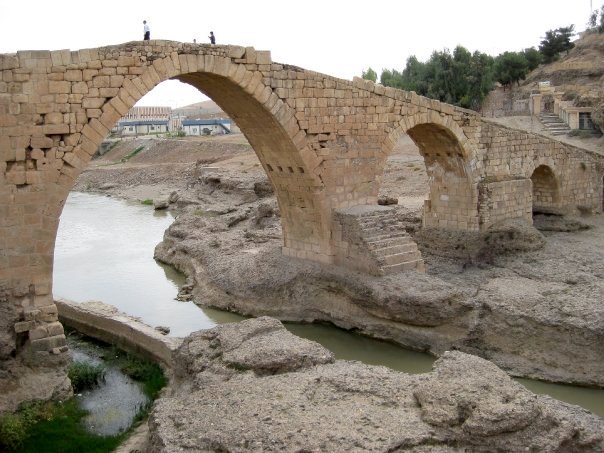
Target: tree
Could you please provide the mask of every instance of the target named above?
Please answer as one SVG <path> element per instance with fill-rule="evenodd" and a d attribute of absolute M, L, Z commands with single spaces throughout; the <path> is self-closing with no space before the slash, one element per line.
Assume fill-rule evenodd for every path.
<path fill-rule="evenodd" d="M 375 82 L 377 81 L 377 74 L 370 66 L 367 70 L 362 72 L 362 78 L 368 80 Z"/>
<path fill-rule="evenodd" d="M 408 58 L 405 69 L 401 72 L 394 70 L 383 70 L 380 82 L 384 85 L 415 92 L 421 95 L 466 108 L 472 108 L 478 110 L 483 99 L 492 88 L 493 82 L 492 74 L 493 58 L 479 52 L 472 54 L 462 46 L 457 46 L 451 55 L 450 50 L 434 51 L 427 63 L 420 62 L 414 55 Z"/>
<path fill-rule="evenodd" d="M 522 52 L 527 61 L 529 71 L 536 69 L 543 60 L 543 55 L 537 50 L 533 47 L 527 48 Z"/>
<path fill-rule="evenodd" d="M 575 46 L 570 40 L 574 34 L 574 25 L 569 26 L 547 31 L 539 47 L 539 50 L 543 56 L 544 63 L 550 63 L 557 60 L 561 52 L 565 51 L 567 52 Z"/>
<path fill-rule="evenodd" d="M 603 4 L 599 11 L 596 8 L 593 12 L 590 17 L 586 28 L 590 31 L 600 33 L 604 33 L 604 6 Z"/>
<path fill-rule="evenodd" d="M 516 81 L 519 85 L 519 81 L 524 79 L 529 70 L 529 64 L 523 53 L 513 52 L 505 52 L 496 57 L 494 65 L 494 78 L 505 87 L 511 85 Z"/>

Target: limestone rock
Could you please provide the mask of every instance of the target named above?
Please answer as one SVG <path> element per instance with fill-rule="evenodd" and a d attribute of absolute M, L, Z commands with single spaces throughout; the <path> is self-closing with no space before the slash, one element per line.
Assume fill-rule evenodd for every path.
<path fill-rule="evenodd" d="M 531 393 L 490 362 L 459 352 L 446 353 L 436 364 L 433 372 L 425 375 L 409 375 L 378 366 L 365 365 L 358 362 L 335 361 L 329 352 L 317 345 L 289 334 L 278 321 L 265 317 L 220 326 L 208 331 L 194 333 L 185 340 L 177 355 L 178 379 L 171 392 L 157 400 L 149 420 L 151 452 L 214 451 L 451 451 L 453 445 L 457 451 L 570 451 L 595 452 L 604 449 L 604 421 L 582 409 Z"/>

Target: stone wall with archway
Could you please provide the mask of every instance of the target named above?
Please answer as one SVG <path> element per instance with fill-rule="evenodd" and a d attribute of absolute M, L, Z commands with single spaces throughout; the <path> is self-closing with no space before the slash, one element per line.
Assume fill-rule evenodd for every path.
<path fill-rule="evenodd" d="M 533 172 L 531 176 L 532 186 L 533 209 L 533 213 L 553 213 L 557 212 L 560 199 L 559 190 L 559 184 L 553 170 L 548 165 L 539 165 Z"/>

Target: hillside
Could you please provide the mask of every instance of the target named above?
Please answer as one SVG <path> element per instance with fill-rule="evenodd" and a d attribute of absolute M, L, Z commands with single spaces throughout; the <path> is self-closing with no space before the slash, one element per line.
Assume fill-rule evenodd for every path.
<path fill-rule="evenodd" d="M 539 81 L 549 80 L 556 90 L 565 92 L 565 99 L 569 100 L 574 99 L 578 105 L 592 106 L 604 99 L 604 34 L 593 33 L 584 35 L 579 39 L 575 41 L 575 47 L 566 55 L 562 55 L 558 61 L 547 65 L 542 65 L 530 73 L 520 87 L 520 91 L 527 92 L 535 88 Z"/>
<path fill-rule="evenodd" d="M 595 111 L 592 114 L 592 121 L 604 131 L 604 34 L 583 34 L 575 43 L 575 47 L 566 54 L 561 55 L 559 60 L 550 64 L 541 65 L 527 75 L 526 79 L 517 86 L 506 89 L 499 87 L 492 91 L 483 102 L 481 113 L 488 117 L 504 117 L 524 115 L 528 115 L 526 100 L 534 93 L 538 93 L 538 82 L 549 81 L 556 91 L 564 93 L 562 100 L 573 101 L 576 106 L 587 107 L 594 107 Z M 525 112 L 516 110 L 524 106 Z"/>

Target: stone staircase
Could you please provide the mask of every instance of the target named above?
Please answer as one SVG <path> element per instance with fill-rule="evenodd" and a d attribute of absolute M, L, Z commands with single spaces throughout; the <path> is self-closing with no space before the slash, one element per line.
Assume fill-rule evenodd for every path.
<path fill-rule="evenodd" d="M 569 126 L 561 119 L 556 114 L 548 113 L 540 113 L 540 120 L 543 125 L 547 131 L 554 135 L 563 135 L 567 134 L 571 130 Z"/>
<path fill-rule="evenodd" d="M 366 209 L 352 213 L 347 211 L 346 231 L 345 235 L 350 244 L 349 251 L 353 255 L 358 254 L 362 261 L 371 266 L 371 274 L 384 275 L 413 270 L 425 272 L 425 265 L 417 245 L 405 230 L 402 222 L 398 220 L 395 209 L 379 206 L 367 206 Z M 353 218 L 354 224 L 350 223 Z"/>

